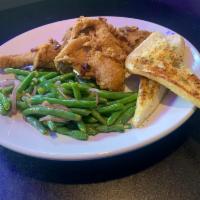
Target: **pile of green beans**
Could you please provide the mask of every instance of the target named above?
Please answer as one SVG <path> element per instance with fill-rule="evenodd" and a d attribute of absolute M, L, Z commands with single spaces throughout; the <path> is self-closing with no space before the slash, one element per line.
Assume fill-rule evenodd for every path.
<path fill-rule="evenodd" d="M 62 74 L 58 72 L 48 71 L 30 71 L 12 68 L 6 68 L 4 73 L 14 74 L 15 76 L 20 82 L 16 89 L 16 102 L 17 110 L 23 114 L 25 120 L 34 127 L 38 129 L 43 134 L 47 134 L 54 132 L 81 140 L 87 140 L 89 136 L 93 136 L 99 133 L 120 132 L 124 132 L 126 128 L 131 128 L 131 126 L 128 122 L 134 115 L 137 97 L 137 93 L 131 92 L 116 92 L 101 90 L 94 82 L 82 79 L 73 72 Z M 11 98 L 14 86 L 7 86 L 9 87 L 0 88 L 0 115 L 11 115 L 12 102 Z"/>

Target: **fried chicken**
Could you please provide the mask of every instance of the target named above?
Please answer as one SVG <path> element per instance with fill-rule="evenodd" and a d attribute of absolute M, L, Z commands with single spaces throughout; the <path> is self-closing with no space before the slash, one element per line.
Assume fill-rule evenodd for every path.
<path fill-rule="evenodd" d="M 55 61 L 56 68 L 60 71 L 64 71 L 68 68 L 73 67 L 83 77 L 91 79 L 95 79 L 100 88 L 105 89 L 116 91 L 120 91 L 124 89 L 125 71 L 124 62 L 128 54 L 142 41 L 148 36 L 148 32 L 140 31 L 136 28 L 129 28 L 131 29 L 125 28 L 117 29 L 107 23 L 105 19 L 101 18 L 95 19 L 84 17 L 80 17 L 77 21 L 75 25 L 65 34 L 63 47 L 60 53 L 56 56 Z M 134 34 L 131 39 L 131 34 Z"/>
<path fill-rule="evenodd" d="M 52 39 L 50 39 L 48 43 L 43 44 L 35 48 L 31 49 L 31 51 L 23 54 L 17 55 L 12 55 L 0 56 L 0 68 L 4 68 L 12 66 L 13 67 L 20 68 L 25 66 L 32 65 L 34 66 L 34 70 L 36 68 L 53 68 L 55 69 L 54 63 L 54 59 L 56 55 L 57 55 L 61 48 L 60 44 L 56 41 Z"/>
<path fill-rule="evenodd" d="M 33 60 L 34 60 L 35 53 L 29 52 L 28 53 L 17 55 L 10 55 L 0 56 L 0 68 L 13 67 L 18 68 L 26 66 L 33 64 Z"/>
<path fill-rule="evenodd" d="M 18 55 L 0 56 L 0 68 L 10 67 L 10 66 L 18 68 L 33 64 L 33 69 L 40 68 L 45 68 L 56 69 L 61 72 L 66 72 L 75 69 L 82 77 L 90 79 L 95 79 L 100 88 L 116 91 L 120 91 L 124 89 L 125 71 L 124 63 L 127 55 L 149 35 L 149 32 L 140 30 L 136 27 L 128 27 L 116 28 L 105 21 L 107 20 L 103 18 L 93 19 L 95 18 L 80 17 L 77 21 L 74 26 L 69 29 L 65 34 L 61 45 L 56 41 L 52 39 L 47 43 L 41 45 L 24 54 Z"/>
<path fill-rule="evenodd" d="M 33 63 L 34 69 L 37 68 L 48 68 L 55 69 L 54 60 L 54 59 L 60 51 L 61 50 L 61 46 L 56 40 L 50 39 L 48 43 L 42 45 L 35 49 L 36 53 L 34 57 Z"/>
<path fill-rule="evenodd" d="M 129 50 L 128 54 L 132 51 L 141 43 L 150 35 L 150 32 L 141 30 L 140 31 L 138 27 L 133 26 L 131 27 L 122 27 L 117 30 L 118 35 L 117 36 L 120 40 L 125 42 L 128 43 L 129 48 L 130 46 L 130 52 Z"/>

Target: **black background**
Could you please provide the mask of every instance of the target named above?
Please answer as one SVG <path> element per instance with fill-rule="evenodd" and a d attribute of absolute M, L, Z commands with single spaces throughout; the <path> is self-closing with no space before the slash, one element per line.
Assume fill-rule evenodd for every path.
<path fill-rule="evenodd" d="M 200 155 L 199 140 L 200 129 L 199 125 L 200 117 L 200 112 L 197 110 L 193 116 L 182 126 L 177 130 L 162 140 L 140 150 L 111 158 L 91 161 L 77 162 L 61 162 L 42 160 L 21 155 L 14 153 L 0 146 L 0 200 L 15 199 L 19 200 L 24 199 L 105 199 L 172 199 L 199 199 L 200 191 Z M 119 1 L 109 0 L 111 1 L 89 0 L 84 1 L 78 0 L 65 1 L 57 0 L 49 0 L 5 10 L 0 12 L 0 45 L 13 37 L 28 30 L 42 25 L 61 20 L 82 16 L 119 16 L 136 18 L 151 21 L 167 27 L 181 34 L 195 45 L 197 49 L 200 49 L 200 13 L 198 12 L 200 6 L 197 0 L 189 1 L 159 1 L 151 0 Z"/>

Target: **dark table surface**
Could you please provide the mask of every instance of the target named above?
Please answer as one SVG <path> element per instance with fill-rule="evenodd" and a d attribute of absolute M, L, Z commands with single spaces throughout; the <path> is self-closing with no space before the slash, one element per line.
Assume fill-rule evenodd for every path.
<path fill-rule="evenodd" d="M 55 200 L 65 199 L 90 200 L 105 200 L 109 199 L 118 200 L 130 200 L 135 199 L 144 200 L 153 200 L 158 199 L 165 200 L 200 200 L 200 128 L 199 124 L 200 120 L 200 113 L 198 109 L 193 116 L 183 125 L 167 137 L 159 141 L 140 150 L 111 158 L 91 161 L 79 162 L 61 162 L 42 160 L 21 155 L 0 147 L 0 200 L 21 200 L 25 199 L 32 200 L 42 199 Z M 28 30 L 41 25 L 65 19 L 77 17 L 81 15 L 90 16 L 121 16 L 137 18 L 154 22 L 168 27 L 180 33 L 200 49 L 200 4 L 197 0 L 167 1 L 163 0 L 135 1 L 122 1 L 112 0 L 107 2 L 90 0 L 83 1 L 79 0 L 68 1 L 50 0 L 6 10 L 0 12 L 0 44 L 21 33 Z"/>

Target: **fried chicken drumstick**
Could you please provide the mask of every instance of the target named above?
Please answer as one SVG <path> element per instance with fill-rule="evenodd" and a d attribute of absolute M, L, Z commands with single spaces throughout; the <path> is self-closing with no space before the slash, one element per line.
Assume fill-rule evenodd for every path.
<path fill-rule="evenodd" d="M 55 69 L 54 63 L 54 59 L 56 55 L 57 55 L 61 48 L 60 44 L 55 40 L 51 39 L 50 39 L 48 43 L 43 44 L 35 48 L 31 49 L 31 51 L 23 54 L 17 55 L 10 55 L 0 56 L 0 68 L 12 67 L 19 68 L 24 67 L 29 65 L 33 65 L 34 69 L 39 68 L 51 68 Z"/>

